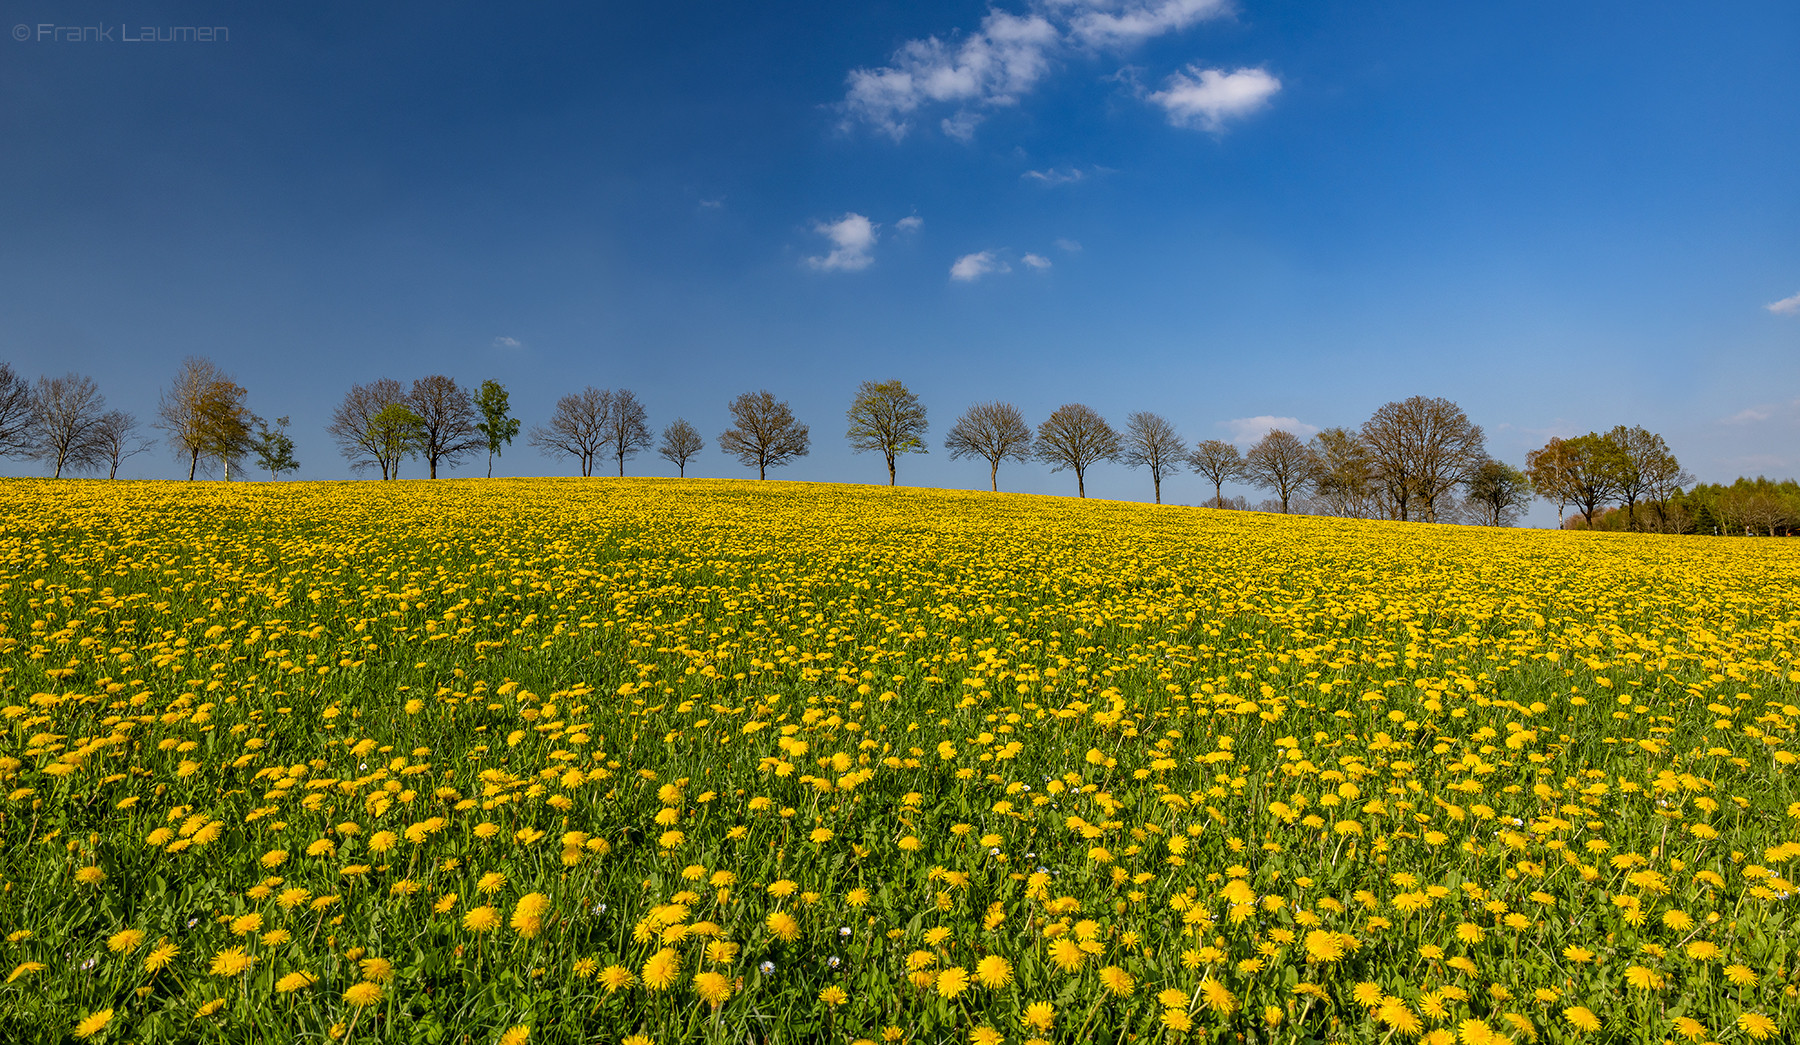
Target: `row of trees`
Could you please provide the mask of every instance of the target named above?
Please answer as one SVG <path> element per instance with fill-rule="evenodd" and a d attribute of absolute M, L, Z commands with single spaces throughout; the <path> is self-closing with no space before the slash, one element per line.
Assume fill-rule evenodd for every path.
<path fill-rule="evenodd" d="M 1015 405 L 994 400 L 969 406 L 951 426 L 942 445 L 952 456 L 988 462 L 993 490 L 1004 462 L 1036 460 L 1073 474 L 1081 497 L 1089 468 L 1108 460 L 1147 471 L 1158 504 L 1164 479 L 1183 470 L 1198 473 L 1214 486 L 1213 506 L 1247 506 L 1222 494 L 1225 483 L 1246 483 L 1270 492 L 1269 509 L 1357 517 L 1511 524 L 1536 495 L 1578 513 L 1583 527 L 1689 532 L 1773 531 L 1800 522 L 1800 504 L 1774 484 L 1682 490 L 1692 482 L 1660 435 L 1635 426 L 1551 441 L 1529 454 L 1523 471 L 1487 456 L 1482 428 L 1448 399 L 1417 396 L 1384 405 L 1357 428 L 1329 428 L 1305 440 L 1277 428 L 1246 450 L 1214 438 L 1189 446 L 1169 420 L 1151 412 L 1132 412 L 1121 431 L 1084 403 L 1063 404 L 1033 430 Z M 383 479 L 398 478 L 404 460 L 423 458 L 429 475 L 485 452 L 488 470 L 522 429 L 503 386 L 489 379 L 472 392 L 441 373 L 413 380 L 410 387 L 388 378 L 353 386 L 333 413 L 329 431 L 354 471 L 379 470 Z M 132 414 L 108 408 L 94 380 L 76 373 L 29 383 L 0 362 L 0 453 L 44 460 L 54 475 L 103 470 L 115 477 L 122 461 L 151 447 Z M 274 479 L 298 467 L 285 416 L 270 425 L 248 409 L 246 390 L 210 360 L 190 356 L 160 398 L 155 426 L 192 478 L 217 466 L 226 476 L 248 456 Z M 572 458 L 585 477 L 609 459 L 622 477 L 627 461 L 652 447 L 682 474 L 707 443 L 695 426 L 679 417 L 654 437 L 645 407 L 632 391 L 588 387 L 560 398 L 546 424 L 531 427 L 526 440 L 547 456 Z M 928 409 L 903 382 L 863 382 L 845 415 L 851 449 L 879 454 L 894 485 L 901 456 L 928 452 Z M 766 479 L 767 472 L 810 453 L 810 431 L 785 402 L 765 390 L 740 395 L 728 405 L 732 426 L 718 436 L 718 449 Z"/>

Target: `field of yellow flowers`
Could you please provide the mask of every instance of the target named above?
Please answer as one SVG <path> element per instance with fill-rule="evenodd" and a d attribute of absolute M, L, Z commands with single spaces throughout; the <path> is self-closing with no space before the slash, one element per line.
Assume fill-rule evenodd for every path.
<path fill-rule="evenodd" d="M 1800 544 L 1388 524 L 974 493 L 723 481 L 522 480 L 320 484 L 0 483 L 0 1041 L 608 1042 L 1229 1043 L 1752 1042 L 1800 1037 L 1795 723 L 1800 720 Z"/>

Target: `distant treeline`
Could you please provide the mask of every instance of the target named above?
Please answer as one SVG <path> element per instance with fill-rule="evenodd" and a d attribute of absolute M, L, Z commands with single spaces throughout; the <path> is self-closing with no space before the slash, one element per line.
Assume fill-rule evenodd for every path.
<path fill-rule="evenodd" d="M 1270 492 L 1258 509 L 1338 516 L 1505 526 L 1515 524 L 1534 496 L 1550 501 L 1579 528 L 1715 534 L 1784 532 L 1800 523 L 1800 486 L 1742 479 L 1730 487 L 1692 483 L 1660 435 L 1635 426 L 1550 441 L 1517 468 L 1488 456 L 1483 433 L 1452 400 L 1415 396 L 1383 405 L 1357 428 L 1331 427 L 1305 440 L 1286 430 L 1271 430 L 1246 451 L 1215 438 L 1188 445 L 1171 421 L 1151 412 L 1132 412 L 1120 430 L 1084 403 L 1064 404 L 1033 429 L 1010 402 L 974 403 L 957 418 L 941 444 L 952 456 L 988 462 L 994 491 L 1002 463 L 1034 460 L 1073 474 L 1081 497 L 1089 467 L 1110 460 L 1148 472 L 1154 499 L 1161 504 L 1163 479 L 1179 472 L 1196 472 L 1213 486 L 1212 507 L 1249 509 L 1246 498 L 1223 496 L 1225 483 L 1243 483 Z M 352 470 L 397 479 L 405 461 L 423 460 L 429 474 L 485 453 L 487 470 L 522 431 L 503 385 L 488 379 L 472 392 L 447 375 L 429 375 L 406 385 L 389 377 L 349 388 L 326 429 Z M 108 409 L 95 381 L 78 373 L 29 382 L 0 362 L 0 454 L 40 459 L 55 475 L 103 472 L 115 478 L 122 461 L 153 447 L 131 414 Z M 273 480 L 298 468 L 286 416 L 270 424 L 247 408 L 248 392 L 208 359 L 190 356 L 161 395 L 154 427 L 191 479 L 218 469 L 227 480 L 248 461 Z M 699 429 L 680 417 L 653 435 L 646 408 L 632 391 L 588 387 L 560 398 L 547 421 L 528 430 L 527 443 L 549 457 L 569 459 L 585 478 L 610 459 L 623 477 L 627 461 L 650 449 L 684 471 L 707 447 Z M 928 410 L 901 381 L 863 382 L 845 414 L 852 450 L 880 454 L 891 486 L 903 455 L 928 452 Z M 810 430 L 771 392 L 744 392 L 727 405 L 732 425 L 717 436 L 717 448 L 759 476 L 810 453 Z"/>

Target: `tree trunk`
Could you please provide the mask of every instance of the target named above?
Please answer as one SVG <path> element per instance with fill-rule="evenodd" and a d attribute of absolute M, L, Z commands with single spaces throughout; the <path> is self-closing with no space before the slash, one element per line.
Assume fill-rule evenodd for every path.
<path fill-rule="evenodd" d="M 1077 468 L 1078 490 L 1078 496 L 1085 499 L 1085 488 L 1083 471 Z"/>
<path fill-rule="evenodd" d="M 428 458 L 429 470 L 429 478 L 435 480 L 437 477 L 437 460 L 434 455 L 433 457 Z"/>
<path fill-rule="evenodd" d="M 624 457 L 623 453 L 618 455 L 618 474 L 620 478 L 624 477 L 623 467 Z"/>
<path fill-rule="evenodd" d="M 190 469 L 188 477 L 188 481 L 194 481 L 197 468 L 198 450 L 196 449 L 191 451 L 190 464 Z"/>
<path fill-rule="evenodd" d="M 229 456 L 222 458 L 223 462 L 224 477 L 223 479 L 226 483 L 230 483 L 230 460 Z"/>
<path fill-rule="evenodd" d="M 759 480 L 766 480 L 766 462 L 759 460 Z"/>
<path fill-rule="evenodd" d="M 1215 483 L 1215 502 L 1214 506 L 1222 508 L 1223 504 L 1222 497 L 1222 481 Z"/>
<path fill-rule="evenodd" d="M 1155 493 L 1155 503 L 1159 505 L 1161 504 L 1160 492 L 1160 477 L 1153 476 L 1153 482 Z"/>
<path fill-rule="evenodd" d="M 991 462 L 991 471 L 990 475 L 991 483 L 991 490 L 997 493 L 997 462 Z"/>
<path fill-rule="evenodd" d="M 685 479 L 685 461 L 678 462 L 678 477 Z"/>
<path fill-rule="evenodd" d="M 895 470 L 896 471 L 894 454 L 887 454 L 887 465 L 889 476 L 889 483 L 890 487 L 894 487 L 896 480 Z"/>
<path fill-rule="evenodd" d="M 491 448 L 487 458 L 487 478 L 492 479 L 492 464 L 493 456 Z"/>

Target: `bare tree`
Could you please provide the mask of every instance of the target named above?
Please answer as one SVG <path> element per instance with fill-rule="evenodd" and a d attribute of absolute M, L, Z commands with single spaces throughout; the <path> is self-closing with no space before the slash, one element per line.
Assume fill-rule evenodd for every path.
<path fill-rule="evenodd" d="M 419 453 L 428 463 L 429 478 L 436 479 L 439 462 L 452 467 L 464 456 L 488 446 L 487 441 L 477 427 L 477 415 L 470 394 L 451 377 L 444 375 L 431 375 L 414 381 L 404 404 L 420 419 L 423 438 Z"/>
<path fill-rule="evenodd" d="M 758 467 L 759 479 L 766 479 L 767 468 L 781 465 L 809 453 L 810 442 L 808 426 L 798 423 L 786 401 L 777 401 L 769 391 L 740 394 L 729 406 L 735 426 L 720 435 L 719 448 L 746 466 Z"/>
<path fill-rule="evenodd" d="M 0 456 L 29 454 L 33 415 L 30 385 L 6 363 L 0 363 Z"/>
<path fill-rule="evenodd" d="M 1289 513 L 1291 497 L 1302 492 L 1315 481 L 1318 461 L 1299 439 L 1285 430 L 1276 429 L 1267 433 L 1245 456 L 1245 477 L 1260 487 L 1272 490 L 1279 500 L 1282 514 Z"/>
<path fill-rule="evenodd" d="M 1039 460 L 1051 465 L 1052 472 L 1073 469 L 1078 482 L 1078 496 L 1085 498 L 1085 471 L 1098 461 L 1116 459 L 1122 451 L 1120 436 L 1097 411 L 1077 402 L 1059 407 L 1038 428 L 1035 443 L 1035 454 Z"/>
<path fill-rule="evenodd" d="M 664 429 L 661 446 L 657 449 L 660 455 L 678 466 L 678 474 L 685 478 L 685 464 L 704 449 L 704 440 L 698 431 L 683 418 L 678 418 Z"/>
<path fill-rule="evenodd" d="M 1513 525 L 1533 495 L 1529 478 L 1522 472 L 1502 462 L 1489 459 L 1479 467 L 1469 483 L 1467 492 L 1469 505 L 1476 510 L 1482 525 L 1498 527 Z"/>
<path fill-rule="evenodd" d="M 1671 499 L 1684 488 L 1695 481 L 1693 476 L 1682 469 L 1671 452 L 1656 459 L 1645 468 L 1646 485 L 1645 492 L 1656 512 L 1658 532 L 1683 532 L 1684 528 L 1671 514 Z"/>
<path fill-rule="evenodd" d="M 608 441 L 607 421 L 612 411 L 612 395 L 610 391 L 588 386 L 580 392 L 563 396 L 557 403 L 549 423 L 545 426 L 534 426 L 528 436 L 528 442 L 547 456 L 568 455 L 579 461 L 582 477 L 591 477 L 595 459 Z"/>
<path fill-rule="evenodd" d="M 232 408 L 242 408 L 245 393 L 221 368 L 205 357 L 191 356 L 184 359 L 170 387 L 162 392 L 159 400 L 157 428 L 166 433 L 167 442 L 178 459 L 185 459 L 189 465 L 188 480 L 195 479 L 202 456 L 216 456 L 221 450 L 229 452 L 236 421 L 243 419 Z"/>
<path fill-rule="evenodd" d="M 388 406 L 405 404 L 405 392 L 399 382 L 390 378 L 382 378 L 367 384 L 353 385 L 333 414 L 333 422 L 327 429 L 338 441 L 342 453 L 356 473 L 378 465 L 383 481 L 397 474 L 399 459 L 393 452 L 398 444 L 386 437 L 386 426 L 376 426 L 376 420 Z"/>
<path fill-rule="evenodd" d="M 1386 403 L 1362 427 L 1362 436 L 1369 449 L 1378 482 L 1382 485 L 1399 520 L 1409 519 L 1415 506 L 1421 509 L 1426 522 L 1436 521 L 1437 501 L 1457 486 L 1464 485 L 1486 458 L 1482 428 L 1471 423 L 1462 409 L 1448 399 L 1413 396 L 1403 401 Z"/>
<path fill-rule="evenodd" d="M 138 423 L 134 416 L 124 411 L 111 410 L 101 416 L 95 431 L 95 437 L 99 445 L 102 463 L 109 467 L 108 479 L 116 479 L 118 470 L 123 460 L 149 450 L 154 445 L 150 440 L 137 438 Z"/>
<path fill-rule="evenodd" d="M 1188 449 L 1171 422 L 1154 413 L 1139 410 L 1129 415 L 1123 442 L 1122 462 L 1133 468 L 1145 467 L 1149 469 L 1153 482 L 1155 503 L 1161 504 L 1160 488 L 1163 478 L 1184 459 Z"/>
<path fill-rule="evenodd" d="M 647 422 L 646 410 L 631 391 L 622 389 L 613 394 L 612 405 L 605 424 L 606 442 L 610 444 L 618 465 L 618 475 L 623 478 L 625 460 L 652 446 L 653 438 Z"/>
<path fill-rule="evenodd" d="M 105 411 L 105 401 L 95 382 L 86 376 L 71 373 L 59 378 L 39 378 L 32 396 L 33 406 L 32 442 L 34 457 L 53 465 L 53 477 L 60 478 L 65 469 L 78 472 L 98 468 L 104 461 L 104 452 L 100 437 L 100 423 Z"/>
<path fill-rule="evenodd" d="M 849 424 L 847 437 L 854 452 L 879 451 L 885 458 L 891 487 L 896 484 L 896 456 L 905 453 L 929 453 L 923 437 L 927 429 L 927 411 L 916 395 L 897 379 L 883 382 L 863 381 L 847 413 Z"/>
<path fill-rule="evenodd" d="M 1240 480 L 1244 474 L 1243 454 L 1233 445 L 1222 440 L 1208 439 L 1196 445 L 1188 460 L 1195 471 L 1214 483 L 1215 489 L 1214 507 L 1227 507 L 1222 494 L 1223 482 Z"/>
<path fill-rule="evenodd" d="M 1330 514 L 1341 517 L 1366 518 L 1378 514 L 1377 488 L 1373 461 L 1367 446 L 1358 433 L 1340 426 L 1319 431 L 1309 442 L 1309 449 L 1318 463 L 1314 486 L 1321 507 Z"/>
<path fill-rule="evenodd" d="M 952 459 L 975 456 L 989 461 L 991 489 L 997 493 L 997 470 L 1002 461 L 1010 459 L 1022 462 L 1029 458 L 1032 435 L 1019 410 L 1010 403 L 986 402 L 971 405 L 950 429 L 944 444 Z"/>

